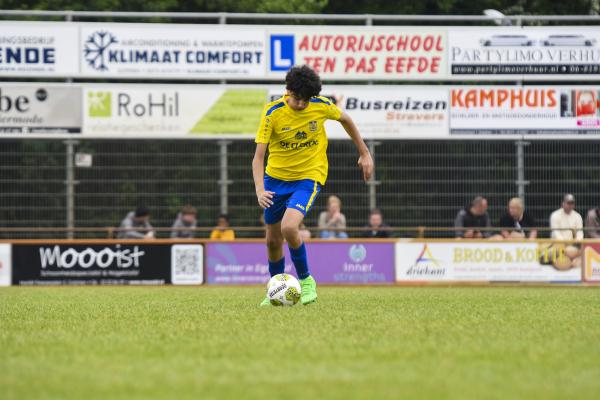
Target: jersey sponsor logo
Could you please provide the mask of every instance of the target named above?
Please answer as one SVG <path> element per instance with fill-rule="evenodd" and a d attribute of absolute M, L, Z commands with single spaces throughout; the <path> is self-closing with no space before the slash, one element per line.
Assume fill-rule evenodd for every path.
<path fill-rule="evenodd" d="M 318 141 L 316 140 L 310 140 L 306 142 L 292 142 L 280 141 L 280 146 L 284 149 L 296 150 L 300 149 L 313 147 L 318 145 Z"/>
<path fill-rule="evenodd" d="M 295 54 L 294 35 L 270 35 L 270 71 L 288 71 L 295 63 Z"/>
<path fill-rule="evenodd" d="M 307 136 L 306 132 L 302 131 L 298 131 L 295 135 L 295 139 L 298 140 L 304 140 L 308 137 Z"/>
<path fill-rule="evenodd" d="M 314 121 L 309 121 L 309 128 L 310 132 L 316 132 L 318 127 L 317 121 L 313 120 Z"/>
<path fill-rule="evenodd" d="M 296 207 L 297 207 L 301 209 L 301 210 L 305 210 L 305 207 L 302 205 L 298 203 L 297 202 Z"/>
<path fill-rule="evenodd" d="M 290 131 L 291 129 L 291 127 L 284 127 L 280 130 L 283 132 Z"/>

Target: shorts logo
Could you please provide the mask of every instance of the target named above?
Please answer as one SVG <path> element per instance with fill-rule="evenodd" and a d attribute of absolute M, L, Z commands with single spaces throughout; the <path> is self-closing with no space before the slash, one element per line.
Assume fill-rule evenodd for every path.
<path fill-rule="evenodd" d="M 282 130 L 283 132 L 288 131 L 292 130 L 291 129 L 291 127 L 283 127 Z"/>
<path fill-rule="evenodd" d="M 297 140 L 303 140 L 307 138 L 307 134 L 303 131 L 300 131 L 296 133 L 295 138 Z"/>
<path fill-rule="evenodd" d="M 317 130 L 317 121 L 310 121 L 309 124 L 309 128 L 310 132 L 316 132 Z"/>
<path fill-rule="evenodd" d="M 296 207 L 300 208 L 301 210 L 305 210 L 305 207 L 298 203 L 297 205 L 296 203 Z"/>

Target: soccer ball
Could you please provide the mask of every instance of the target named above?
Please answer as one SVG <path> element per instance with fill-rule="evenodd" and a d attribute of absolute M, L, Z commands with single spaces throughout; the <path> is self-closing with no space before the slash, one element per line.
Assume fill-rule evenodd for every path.
<path fill-rule="evenodd" d="M 301 294 L 301 287 L 299 281 L 294 276 L 284 273 L 282 274 L 277 274 L 270 279 L 267 285 L 267 296 L 273 306 L 293 306 L 300 300 Z"/>

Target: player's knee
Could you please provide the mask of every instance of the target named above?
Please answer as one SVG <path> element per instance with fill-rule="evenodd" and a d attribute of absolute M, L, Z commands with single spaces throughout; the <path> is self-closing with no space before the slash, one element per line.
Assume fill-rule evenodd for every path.
<path fill-rule="evenodd" d="M 267 242 L 267 246 L 270 251 L 274 251 L 278 249 L 280 249 L 283 244 L 283 238 L 275 237 L 267 237 L 266 244 Z"/>
<path fill-rule="evenodd" d="M 290 238 L 295 238 L 298 234 L 299 230 L 297 226 L 290 224 L 282 224 L 281 229 L 282 234 L 285 239 L 286 237 L 286 240 L 290 241 Z"/>

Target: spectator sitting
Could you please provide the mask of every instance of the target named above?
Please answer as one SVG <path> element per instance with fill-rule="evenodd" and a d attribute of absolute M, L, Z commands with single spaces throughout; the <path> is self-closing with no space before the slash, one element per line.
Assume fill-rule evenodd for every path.
<path fill-rule="evenodd" d="M 235 239 L 235 233 L 232 229 L 228 229 L 230 225 L 229 218 L 228 214 L 220 214 L 218 218 L 217 225 L 211 232 L 210 239 L 225 240 L 231 240 Z"/>
<path fill-rule="evenodd" d="M 348 238 L 348 234 L 344 230 L 346 227 L 346 218 L 341 212 L 341 200 L 336 196 L 331 195 L 327 201 L 327 211 L 320 212 L 318 223 L 318 227 L 320 231 L 320 238 L 329 238 L 333 239 L 338 238 Z"/>
<path fill-rule="evenodd" d="M 585 232 L 589 238 L 600 238 L 600 207 L 589 210 L 586 217 L 585 226 L 589 229 Z"/>
<path fill-rule="evenodd" d="M 487 212 L 488 204 L 487 199 L 481 196 L 477 196 L 473 200 L 470 205 L 459 211 L 455 219 L 454 226 L 456 229 L 456 238 L 489 238 L 491 235 L 491 231 L 489 230 L 483 232 L 476 228 L 491 228 L 491 221 Z M 475 228 L 473 229 L 462 229 L 460 228 Z"/>
<path fill-rule="evenodd" d="M 171 238 L 181 238 L 190 239 L 195 236 L 195 229 L 197 225 L 197 209 L 190 205 L 184 205 L 181 210 L 173 224 L 171 234 Z"/>
<path fill-rule="evenodd" d="M 310 230 L 308 230 L 304 223 L 301 223 L 299 229 L 299 233 L 302 240 L 310 239 L 312 235 L 311 234 Z"/>
<path fill-rule="evenodd" d="M 120 228 L 116 238 L 123 239 L 153 239 L 156 233 L 152 230 L 152 226 L 149 221 L 150 217 L 150 212 L 148 208 L 141 206 L 134 211 L 136 212 L 129 212 L 125 218 L 121 221 Z"/>
<path fill-rule="evenodd" d="M 369 221 L 365 228 L 369 228 L 369 230 L 363 232 L 363 236 L 367 238 L 388 238 L 391 236 L 389 226 L 383 222 L 383 217 L 381 211 L 378 209 L 372 209 L 369 216 Z"/>
<path fill-rule="evenodd" d="M 524 205 L 521 198 L 516 197 L 509 200 L 508 208 L 505 214 L 499 219 L 499 227 L 505 228 L 501 230 L 501 237 L 506 239 L 513 238 L 524 238 L 535 239 L 537 236 L 537 230 L 532 229 L 527 232 L 523 228 L 532 228 L 536 227 L 536 222 L 524 209 Z"/>
<path fill-rule="evenodd" d="M 584 238 L 583 227 L 583 221 L 581 215 L 575 211 L 575 197 L 571 194 L 566 194 L 563 198 L 562 207 L 551 214 L 550 221 L 550 226 L 552 230 L 552 239 L 561 240 L 580 240 Z"/>

